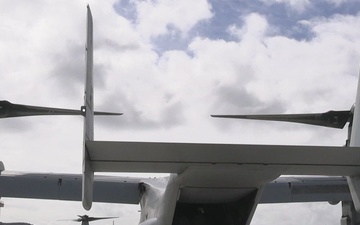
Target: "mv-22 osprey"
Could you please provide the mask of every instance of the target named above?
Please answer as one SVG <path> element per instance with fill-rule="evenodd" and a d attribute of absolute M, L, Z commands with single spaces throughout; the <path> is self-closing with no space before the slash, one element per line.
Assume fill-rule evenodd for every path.
<path fill-rule="evenodd" d="M 82 201 L 84 209 L 90 210 L 93 201 L 135 204 L 140 204 L 141 208 L 140 225 L 147 225 L 219 225 L 249 225 L 259 203 L 313 202 L 324 201 L 335 203 L 342 201 L 343 207 L 343 216 L 340 224 L 359 224 L 360 197 L 360 108 L 356 107 L 346 111 L 330 111 L 326 113 L 310 114 L 254 116 L 234 116 L 249 119 L 261 119 L 297 122 L 330 127 L 341 128 L 349 122 L 349 137 L 347 147 L 260 145 L 220 144 L 136 142 L 114 141 L 94 141 L 93 109 L 93 23 L 90 8 L 87 7 L 87 17 L 86 72 L 85 101 L 80 113 L 84 116 L 83 174 L 30 174 L 22 173 L 16 174 L 3 172 L 0 177 L 0 197 L 11 197 L 53 199 Z M 156 179 L 120 177 L 116 176 L 94 176 L 94 172 L 127 172 L 170 173 L 169 177 Z M 327 177 L 281 177 L 281 175 L 322 175 Z M 358 90 L 355 106 L 360 106 L 360 84 Z M 29 185 L 33 186 L 32 190 L 26 190 Z"/>

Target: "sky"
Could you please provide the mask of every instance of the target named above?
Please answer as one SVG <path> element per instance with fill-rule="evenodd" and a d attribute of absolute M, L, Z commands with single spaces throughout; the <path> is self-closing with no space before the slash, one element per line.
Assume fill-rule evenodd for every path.
<path fill-rule="evenodd" d="M 176 1 L 172 0 L 105 0 L 101 1 L 43 0 L 0 0 L 0 94 L 2 99 L 21 104 L 79 109 L 83 102 L 85 59 L 86 5 L 90 5 L 94 20 L 94 54 L 95 110 L 123 112 L 123 116 L 116 118 L 95 118 L 95 139 L 118 141 L 155 141 L 254 144 L 311 145 L 342 146 L 346 142 L 347 130 L 341 130 L 285 123 L 214 119 L 209 114 L 305 113 L 350 109 L 355 101 L 360 57 L 360 4 L 355 0 L 221 0 Z M 83 122 L 81 117 L 50 117 L 17 118 L 0 120 L 0 154 L 7 170 L 37 172 L 81 173 L 82 141 Z M 90 213 L 83 210 L 80 202 L 73 202 L 3 198 L 6 207 L 1 210 L 1 222 L 21 221 L 36 224 L 69 224 L 58 219 L 71 219 L 86 213 L 92 216 L 119 216 L 113 224 L 137 224 L 140 207 L 117 204 L 106 204 L 94 203 Z M 276 224 L 298 225 L 327 224 L 339 224 L 342 207 L 323 203 L 307 203 L 303 204 L 275 204 L 258 206 L 251 225 Z M 93 224 L 111 224 L 113 221 L 100 221 Z"/>

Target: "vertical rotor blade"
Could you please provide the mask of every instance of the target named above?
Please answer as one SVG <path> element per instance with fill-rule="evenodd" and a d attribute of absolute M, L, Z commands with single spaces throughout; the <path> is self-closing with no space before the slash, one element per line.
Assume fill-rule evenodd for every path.
<path fill-rule="evenodd" d="M 94 115 L 93 106 L 94 106 L 93 101 L 93 24 L 91 11 L 89 6 L 87 6 L 87 31 L 86 54 L 86 68 L 85 89 L 85 93 L 84 106 L 85 110 L 84 129 L 83 157 L 83 172 L 82 195 L 82 202 L 84 209 L 89 210 L 91 209 L 93 197 L 93 183 L 94 173 L 91 167 L 89 158 L 89 154 L 86 146 L 86 142 L 94 140 L 94 128 L 93 119 Z"/>
<path fill-rule="evenodd" d="M 360 145 L 360 76 L 359 76 L 355 106 L 353 114 L 352 128 L 351 129 L 350 147 L 359 147 Z M 353 202 L 357 212 L 360 212 L 360 175 L 356 176 L 347 177 L 349 187 Z"/>
<path fill-rule="evenodd" d="M 353 118 L 352 127 L 351 133 L 350 146 L 355 147 L 359 147 L 360 145 L 360 78 L 359 76 L 358 87 L 357 92 L 355 105 Z"/>

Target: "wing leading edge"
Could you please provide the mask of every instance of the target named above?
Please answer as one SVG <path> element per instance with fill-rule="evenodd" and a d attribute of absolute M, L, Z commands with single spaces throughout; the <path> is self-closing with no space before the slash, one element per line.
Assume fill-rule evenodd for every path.
<path fill-rule="evenodd" d="M 283 175 L 313 175 L 346 176 L 354 175 L 360 173 L 360 166 L 357 161 L 360 156 L 359 147 L 352 147 L 348 148 L 340 147 L 308 146 L 257 145 L 219 144 L 168 143 L 144 142 L 117 142 L 95 141 L 87 141 L 86 144 L 88 150 L 91 166 L 95 172 L 148 172 L 171 173 L 183 173 L 187 168 L 198 166 L 222 165 L 242 166 L 251 165 L 266 168 L 276 168 L 281 171 Z"/>

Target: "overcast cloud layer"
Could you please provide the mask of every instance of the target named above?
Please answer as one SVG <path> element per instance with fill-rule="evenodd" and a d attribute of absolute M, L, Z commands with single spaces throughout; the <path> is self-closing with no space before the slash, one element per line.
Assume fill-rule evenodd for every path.
<path fill-rule="evenodd" d="M 359 69 L 360 47 L 360 5 L 354 0 L 298 0 L 217 1 L 213 0 L 185 1 L 166 0 L 150 1 L 121 0 L 89 1 L 52 1 L 0 0 L 0 93 L 2 98 L 15 103 L 77 109 L 82 105 L 84 82 L 86 4 L 90 4 L 94 20 L 94 42 L 95 104 L 97 110 L 123 112 L 124 116 L 117 118 L 96 118 L 95 139 L 100 140 L 123 140 L 271 144 L 312 145 L 344 145 L 346 137 L 346 130 L 334 130 L 296 124 L 214 119 L 209 114 L 291 113 L 324 112 L 330 110 L 348 110 L 354 102 Z M 41 172 L 60 172 L 81 173 L 82 118 L 60 116 L 55 118 L 38 117 L 0 120 L 0 143 L 1 159 L 9 170 Z M 342 207 L 321 203 L 298 204 L 260 205 L 255 215 L 252 225 L 273 224 L 339 224 Z M 4 199 L 6 206 L 0 215 L 3 222 L 24 221 L 36 224 L 65 224 L 56 220 L 70 218 L 85 213 L 80 202 L 72 202 Z M 114 224 L 138 224 L 138 206 L 95 203 L 89 214 L 93 216 L 120 216 Z"/>

